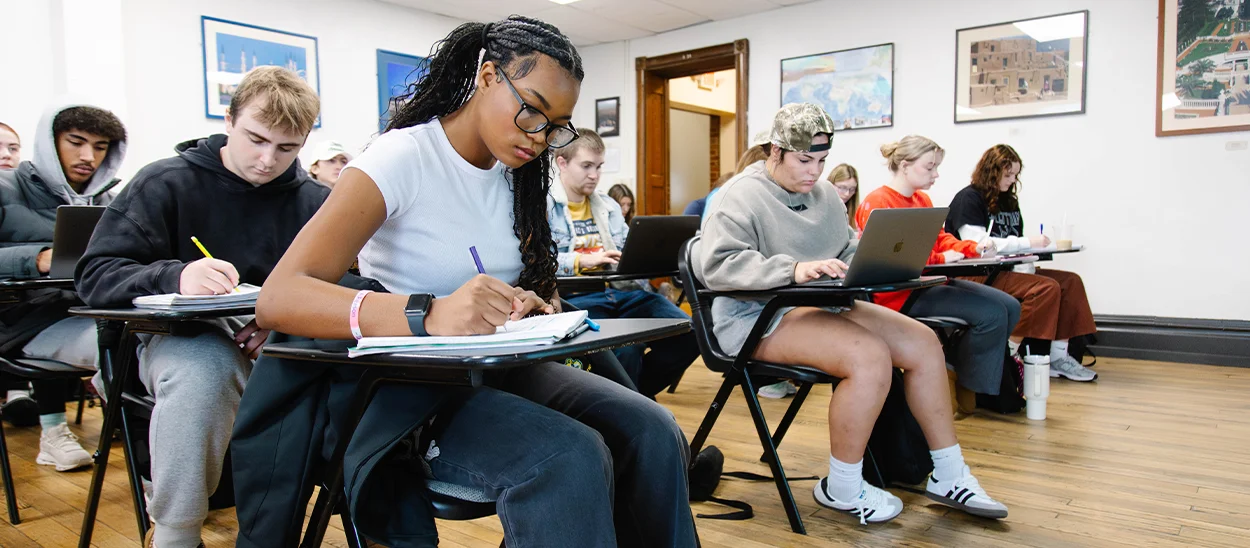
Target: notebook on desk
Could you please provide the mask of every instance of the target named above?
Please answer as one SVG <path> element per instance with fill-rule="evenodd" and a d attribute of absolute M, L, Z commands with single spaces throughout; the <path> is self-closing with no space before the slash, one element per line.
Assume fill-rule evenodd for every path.
<path fill-rule="evenodd" d="M 208 311 L 251 306 L 255 306 L 261 288 L 250 284 L 242 284 L 236 288 L 235 292 L 222 295 L 190 295 L 172 294 L 152 295 L 137 297 L 131 301 L 136 308 L 152 310 L 173 311 Z"/>
<path fill-rule="evenodd" d="M 1017 254 L 978 258 L 965 258 L 955 262 L 946 264 L 972 266 L 991 265 L 1006 262 L 1012 262 L 1027 263 L 1036 262 L 1039 258 L 1031 254 L 1021 253 Z"/>
<path fill-rule="evenodd" d="M 1059 250 L 1053 242 L 1051 245 L 1041 248 L 1031 248 L 1018 251 L 1012 253 L 1008 256 L 1030 255 L 1074 252 L 1078 252 L 1083 249 L 1083 245 L 1074 245 L 1069 249 Z"/>
<path fill-rule="evenodd" d="M 578 311 L 534 316 L 514 321 L 509 321 L 497 328 L 496 333 L 488 335 L 450 336 L 368 337 L 360 339 L 355 347 L 349 349 L 349 357 L 433 350 L 465 350 L 509 347 L 550 345 L 577 335 L 589 327 L 587 311 Z"/>

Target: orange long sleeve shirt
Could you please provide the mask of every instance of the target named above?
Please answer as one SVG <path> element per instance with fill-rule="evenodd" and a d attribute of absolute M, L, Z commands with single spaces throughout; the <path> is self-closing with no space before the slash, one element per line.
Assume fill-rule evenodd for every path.
<path fill-rule="evenodd" d="M 917 191 L 910 197 L 906 197 L 886 185 L 870 193 L 865 197 L 855 213 L 855 221 L 861 227 L 866 227 L 869 216 L 874 209 L 893 208 L 914 208 L 918 207 L 929 208 L 933 207 L 930 197 L 922 191 Z M 968 257 L 979 257 L 976 242 L 961 240 L 941 229 L 927 264 L 945 264 L 943 253 L 949 250 L 957 251 Z M 911 291 L 900 292 L 881 293 L 874 295 L 874 302 L 899 312 Z"/>

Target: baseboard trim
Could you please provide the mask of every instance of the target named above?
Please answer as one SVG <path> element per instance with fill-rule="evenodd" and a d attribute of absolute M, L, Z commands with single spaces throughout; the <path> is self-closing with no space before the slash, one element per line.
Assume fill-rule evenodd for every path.
<path fill-rule="evenodd" d="M 1094 352 L 1099 356 L 1238 367 L 1250 367 L 1250 321 L 1193 319 L 1140 316 L 1094 315 L 1098 329 L 1097 344 L 1093 345 Z"/>

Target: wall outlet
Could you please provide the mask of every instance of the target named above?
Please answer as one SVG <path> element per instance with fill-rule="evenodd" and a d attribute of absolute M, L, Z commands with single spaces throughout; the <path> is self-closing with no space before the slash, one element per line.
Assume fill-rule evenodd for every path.
<path fill-rule="evenodd" d="M 1247 141 L 1230 141 L 1225 144 L 1226 151 L 1243 151 L 1247 150 L 1248 145 Z"/>

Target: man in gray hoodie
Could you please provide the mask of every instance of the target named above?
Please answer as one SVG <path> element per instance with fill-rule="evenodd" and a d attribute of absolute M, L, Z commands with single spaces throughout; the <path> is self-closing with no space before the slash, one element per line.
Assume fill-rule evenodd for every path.
<path fill-rule="evenodd" d="M 126 148 L 126 130 L 118 118 L 110 111 L 79 103 L 60 103 L 45 110 L 34 137 L 34 160 L 21 162 L 14 170 L 0 170 L 0 279 L 32 279 L 47 275 L 51 266 L 51 248 L 57 208 L 62 205 L 107 205 L 111 197 L 108 191 L 117 181 L 113 178 L 123 160 Z M 80 303 L 73 292 L 55 289 L 28 291 L 18 303 L 0 305 L 0 355 L 12 358 L 38 359 L 45 368 L 96 369 L 98 357 L 95 326 L 90 319 L 71 317 L 66 309 Z M 72 381 L 34 381 L 34 400 L 25 390 L 25 383 L 9 379 L 4 384 L 9 390 L 3 414 L 15 424 L 32 424 L 35 412 L 43 429 L 37 462 L 65 471 L 91 464 L 91 458 L 67 427 L 65 404 Z"/>

